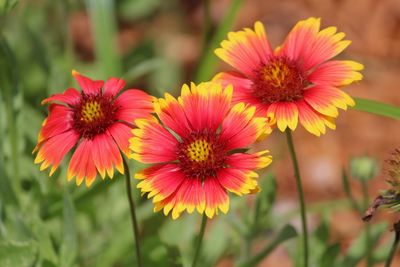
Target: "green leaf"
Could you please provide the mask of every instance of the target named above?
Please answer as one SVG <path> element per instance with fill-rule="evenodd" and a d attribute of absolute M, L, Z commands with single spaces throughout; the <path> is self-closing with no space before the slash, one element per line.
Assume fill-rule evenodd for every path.
<path fill-rule="evenodd" d="M 318 266 L 327 267 L 335 267 L 337 266 L 336 261 L 338 259 L 336 259 L 340 252 L 340 244 L 334 244 L 328 247 L 327 247 L 324 253 L 321 258 L 320 265 Z"/>
<path fill-rule="evenodd" d="M 6 14 L 12 10 L 17 4 L 19 0 L 0 0 L 0 15 L 2 15 Z"/>
<path fill-rule="evenodd" d="M 37 255 L 37 246 L 35 242 L 29 241 L 31 242 L 0 242 L 0 266 L 5 267 L 29 267 L 33 266 L 34 262 L 36 261 Z"/>
<path fill-rule="evenodd" d="M 383 262 L 386 261 L 389 255 L 392 248 L 393 242 L 392 238 L 388 239 L 388 241 L 377 248 L 374 252 L 372 256 L 374 262 L 377 263 Z"/>
<path fill-rule="evenodd" d="M 4 100 L 4 105 L 6 117 L 6 126 L 11 149 L 11 161 L 13 180 L 9 180 L 5 174 L 5 166 L 0 166 L 0 174 L 4 174 L 0 178 L 0 197 L 4 202 L 18 204 L 17 193 L 19 189 L 18 182 L 19 184 L 19 171 L 17 129 L 16 124 L 17 113 L 15 105 L 15 97 L 19 92 L 18 71 L 15 55 L 13 52 L 6 39 L 0 34 L 0 86 L 1 96 Z M 1 146 L 0 165 L 3 165 L 3 148 Z M 4 145 L 2 141 L 2 146 Z"/>
<path fill-rule="evenodd" d="M 207 236 L 203 242 L 203 251 L 202 255 L 204 255 L 205 260 L 203 261 L 208 262 L 208 266 L 215 266 L 217 261 L 221 256 L 226 249 L 232 245 L 229 242 L 230 237 L 230 233 L 226 224 L 224 220 L 214 220 L 209 226 L 207 230 Z"/>
<path fill-rule="evenodd" d="M 271 215 L 270 209 L 272 209 L 274 201 L 275 201 L 277 185 L 274 175 L 269 174 L 264 178 L 260 180 L 260 184 L 261 192 L 257 194 L 254 210 L 254 216 L 252 229 L 253 235 L 258 233 L 260 231 L 264 231 L 267 227 L 270 221 Z"/>
<path fill-rule="evenodd" d="M 61 251 L 60 260 L 61 266 L 71 266 L 74 264 L 77 253 L 77 239 L 75 223 L 75 211 L 74 206 L 69 193 L 66 188 L 64 193 L 63 216 L 63 229 L 64 235 L 63 242 L 61 246 Z"/>
<path fill-rule="evenodd" d="M 58 257 L 53 246 L 50 234 L 44 222 L 37 218 L 34 222 L 33 227 L 33 231 L 38 244 L 38 246 L 40 258 L 47 260 L 56 265 L 57 265 L 58 261 Z"/>
<path fill-rule="evenodd" d="M 133 67 L 131 68 L 125 73 L 124 78 L 128 84 L 135 82 L 137 79 L 147 74 L 155 71 L 159 69 L 163 66 L 163 62 L 162 60 L 158 58 L 154 58 L 154 59 L 147 60 L 139 63 Z"/>
<path fill-rule="evenodd" d="M 195 81 L 199 82 L 209 80 L 215 72 L 216 70 L 218 59 L 216 55 L 214 54 L 214 50 L 218 47 L 220 42 L 224 39 L 229 30 L 231 30 L 233 24 L 236 16 L 243 1 L 244 0 L 233 0 L 226 14 L 221 22 L 218 27 L 215 34 L 211 40 L 209 45 L 204 55 L 203 55 L 196 74 Z"/>
<path fill-rule="evenodd" d="M 86 0 L 87 5 L 90 16 L 91 23 L 94 35 L 94 39 L 96 59 L 100 65 L 104 77 L 115 76 L 120 76 L 122 73 L 121 61 L 116 51 L 116 21 L 113 0 Z"/>
<path fill-rule="evenodd" d="M 365 254 L 367 247 L 366 238 L 366 230 L 364 229 L 360 236 L 352 243 L 341 263 L 341 264 L 337 266 L 346 267 L 353 267 L 357 265 L 363 258 Z M 370 242 L 372 244 L 376 244 L 383 233 L 383 232 L 387 230 L 387 223 L 378 223 L 380 224 L 371 225 Z"/>
<path fill-rule="evenodd" d="M 298 235 L 294 227 L 290 225 L 287 225 L 283 227 L 283 228 L 271 243 L 270 243 L 263 249 L 257 254 L 250 259 L 239 265 L 240 266 L 244 267 L 249 266 L 256 266 L 260 262 L 268 255 L 279 245 L 285 241 L 295 237 Z"/>
<path fill-rule="evenodd" d="M 118 12 L 121 17 L 128 20 L 136 20 L 144 18 L 150 15 L 158 9 L 162 3 L 162 1 L 160 0 L 136 0 L 134 1 L 128 0 L 124 1 L 122 1 L 118 6 Z"/>
<path fill-rule="evenodd" d="M 398 120 L 400 120 L 400 107 L 398 107 L 387 104 L 372 100 L 360 98 L 354 98 L 356 104 L 354 108 L 356 110 L 370 113 L 391 118 Z"/>
<path fill-rule="evenodd" d="M 327 220 L 322 220 L 318 227 L 317 228 L 314 233 L 315 237 L 319 242 L 323 243 L 327 243 L 329 238 L 329 222 L 328 224 Z"/>

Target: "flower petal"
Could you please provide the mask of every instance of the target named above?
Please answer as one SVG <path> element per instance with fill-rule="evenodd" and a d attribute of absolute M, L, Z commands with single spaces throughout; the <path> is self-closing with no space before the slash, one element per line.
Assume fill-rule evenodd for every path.
<path fill-rule="evenodd" d="M 294 27 L 288 35 L 279 51 L 279 55 L 285 55 L 294 60 L 305 59 L 310 52 L 311 48 L 310 47 L 310 40 L 314 40 L 318 33 L 320 26 L 320 19 L 312 17 L 305 20 L 299 21 Z"/>
<path fill-rule="evenodd" d="M 215 177 L 209 177 L 205 178 L 203 188 L 204 186 L 205 198 L 205 213 L 208 218 L 213 218 L 214 214 L 217 215 L 219 210 L 226 214 L 229 209 L 229 199 L 228 195 L 226 191 Z"/>
<path fill-rule="evenodd" d="M 53 136 L 41 143 L 38 148 L 38 152 L 34 162 L 35 164 L 42 163 L 40 169 L 43 170 L 47 168 L 52 165 L 50 173 L 50 177 L 53 174 L 66 154 L 75 146 L 79 139 L 79 135 L 73 130 L 69 130 Z"/>
<path fill-rule="evenodd" d="M 181 137 L 187 136 L 191 131 L 191 126 L 190 126 L 184 110 L 178 100 L 171 95 L 166 92 L 165 98 L 161 98 L 156 102 L 154 103 L 154 107 L 155 111 L 162 123 Z"/>
<path fill-rule="evenodd" d="M 254 118 L 255 110 L 255 106 L 247 106 L 243 103 L 239 103 L 232 107 L 230 111 L 224 119 L 222 124 L 220 137 L 220 141 L 226 144 L 227 150 L 238 148 L 242 148 L 246 147 L 255 141 L 262 133 L 266 132 L 267 128 L 266 118 Z"/>
<path fill-rule="evenodd" d="M 120 90 L 121 90 L 125 87 L 126 83 L 124 80 L 112 77 L 113 78 L 108 79 L 104 85 L 104 96 L 114 97 L 114 96 L 118 94 Z"/>
<path fill-rule="evenodd" d="M 328 116 L 336 118 L 338 115 L 338 111 L 336 107 L 333 103 L 333 99 L 329 94 L 325 94 L 325 89 L 323 92 L 321 88 L 322 87 L 316 86 L 309 89 L 304 92 L 304 100 L 314 109 L 320 113 Z"/>
<path fill-rule="evenodd" d="M 218 173 L 218 180 L 222 187 L 229 191 L 241 196 L 245 194 L 249 194 L 258 188 L 257 180 L 258 176 L 255 172 L 249 170 L 245 170 L 228 168 L 222 168 Z"/>
<path fill-rule="evenodd" d="M 70 88 L 66 90 L 61 94 L 54 94 L 49 97 L 45 99 L 40 103 L 43 105 L 52 102 L 56 102 L 65 103 L 69 105 L 74 105 L 78 103 L 80 101 L 81 97 L 80 93 L 75 89 L 74 88 Z"/>
<path fill-rule="evenodd" d="M 226 161 L 225 161 L 228 166 L 235 169 L 247 170 L 251 170 L 263 168 L 269 165 L 272 161 L 272 156 L 270 155 L 265 155 L 269 153 L 269 151 L 268 150 L 264 150 L 253 154 L 241 153 L 235 153 L 230 155 L 226 157 Z"/>
<path fill-rule="evenodd" d="M 116 122 L 108 128 L 109 133 L 114 139 L 120 149 L 125 155 L 129 155 L 129 139 L 133 136 L 131 130 L 132 132 L 132 128 L 122 123 Z"/>
<path fill-rule="evenodd" d="M 326 132 L 325 125 L 324 116 L 312 108 L 303 100 L 300 100 L 296 102 L 296 103 L 298 107 L 299 115 L 299 122 L 303 125 L 306 130 L 315 135 L 318 136 L 325 133 Z"/>
<path fill-rule="evenodd" d="M 148 193 L 148 198 L 153 197 L 153 202 L 159 202 L 167 198 L 172 194 L 176 193 L 179 188 L 183 182 L 186 178 L 184 173 L 182 172 L 177 164 L 158 164 L 148 168 L 147 168 L 135 174 L 135 178 L 141 180 L 137 186 L 141 191 L 143 193 Z"/>
<path fill-rule="evenodd" d="M 82 75 L 76 71 L 74 70 L 73 69 L 72 74 L 78 83 L 84 93 L 88 95 L 90 94 L 93 95 L 100 93 L 102 86 L 103 88 L 104 82 L 100 80 L 93 80 L 87 77 Z"/>
<path fill-rule="evenodd" d="M 176 153 L 178 142 L 176 138 L 160 124 L 155 121 L 142 119 L 140 120 L 136 120 L 135 122 L 139 129 L 132 130 L 134 137 L 130 139 L 130 148 L 133 153 L 129 156 L 143 163 L 159 163 L 172 161 L 177 159 Z"/>
<path fill-rule="evenodd" d="M 124 168 L 121 155 L 117 145 L 109 133 L 105 132 L 105 133 L 97 135 L 90 144 L 89 148 L 92 152 L 92 158 L 96 167 L 100 174 L 103 179 L 105 178 L 105 171 L 107 174 L 110 178 L 113 178 L 114 172 L 114 165 L 118 171 L 122 174 L 124 173 Z"/>
<path fill-rule="evenodd" d="M 279 130 L 283 132 L 288 126 L 291 130 L 295 130 L 297 126 L 298 120 L 298 111 L 297 106 L 295 103 L 289 102 L 277 102 L 272 104 L 271 104 L 268 109 L 267 115 L 274 120 L 276 120 L 277 125 L 279 129 Z"/>
<path fill-rule="evenodd" d="M 279 52 L 280 55 L 285 55 L 292 59 L 303 63 L 303 66 L 307 71 L 318 65 L 332 58 L 344 50 L 351 42 L 346 40 L 341 42 L 345 35 L 344 33 L 336 33 L 336 27 L 329 27 L 319 31 L 320 27 L 320 19 L 312 17 L 298 22 L 289 34 Z"/>
<path fill-rule="evenodd" d="M 358 81 L 362 79 L 363 75 L 357 71 L 363 70 L 363 65 L 353 61 L 339 61 L 333 60 L 324 63 L 320 65 L 309 75 L 308 80 L 312 83 L 316 85 L 327 86 L 341 86 L 350 84 L 355 81 Z"/>
<path fill-rule="evenodd" d="M 96 168 L 103 178 L 106 170 L 109 177 L 112 178 L 114 173 L 113 164 L 122 175 L 124 171 L 121 155 L 116 144 L 107 133 L 97 135 L 94 139 L 83 139 L 81 143 L 79 144 L 72 157 L 69 164 L 67 177 L 70 182 L 76 175 L 76 182 L 79 186 L 85 178 L 86 182 L 86 186 L 90 186 L 96 178 Z"/>
<path fill-rule="evenodd" d="M 149 118 L 151 112 L 153 112 L 153 102 L 154 98 L 146 93 L 140 90 L 134 89 L 130 89 L 125 91 L 116 98 L 115 102 L 115 106 L 119 107 L 116 113 L 116 119 L 125 121 L 129 123 L 133 123 L 136 119 L 143 118 Z"/>
<path fill-rule="evenodd" d="M 247 28 L 242 31 L 228 33 L 228 40 L 224 40 L 221 44 L 221 48 L 215 50 L 216 55 L 224 61 L 243 73 L 249 76 L 254 76 L 254 71 L 258 69 L 260 65 L 268 61 L 268 57 L 272 54 L 272 50 L 267 38 L 263 24 L 260 22 L 256 22 L 253 30 Z"/>
<path fill-rule="evenodd" d="M 309 104 L 316 110 L 321 113 L 327 116 L 335 118 L 338 116 L 337 108 L 340 108 L 346 110 L 348 106 L 354 106 L 355 104 L 354 100 L 344 92 L 334 87 L 324 86 L 315 86 L 305 91 L 304 96 L 304 100 Z"/>
<path fill-rule="evenodd" d="M 208 82 L 206 83 L 201 83 L 196 86 L 193 82 L 191 85 L 191 90 L 189 90 L 188 86 L 183 86 L 181 96 L 178 100 L 181 104 L 190 123 L 192 130 L 197 131 L 207 129 L 214 131 L 219 127 L 223 119 L 230 108 L 232 97 L 232 86 L 227 86 L 224 90 L 219 83 Z"/>
<path fill-rule="evenodd" d="M 201 215 L 205 209 L 205 192 L 200 178 L 191 178 L 185 177 L 178 191 L 177 191 L 175 199 L 176 199 L 174 206 L 172 210 L 172 218 L 175 219 L 179 217 L 182 212 L 186 210 L 191 213 L 196 209 Z"/>
<path fill-rule="evenodd" d="M 96 176 L 96 169 L 92 155 L 93 154 L 91 150 L 92 144 L 92 140 L 88 139 L 84 139 L 78 146 L 73 155 L 71 159 L 69 164 L 67 177 L 69 181 L 73 179 L 76 175 L 76 184 L 79 185 L 86 179 L 88 184 L 92 183 Z"/>
<path fill-rule="evenodd" d="M 310 49 L 303 59 L 304 59 L 304 66 L 306 69 L 310 69 L 332 58 L 342 52 L 352 42 L 348 40 L 341 41 L 345 36 L 345 34 L 341 32 L 340 33 L 336 33 L 337 30 L 336 27 L 328 27 L 319 32 L 314 40 L 313 39 L 309 40 L 310 44 Z"/>
<path fill-rule="evenodd" d="M 44 122 L 41 130 L 39 136 L 40 136 L 38 142 L 40 143 L 42 140 L 47 139 L 60 134 L 69 130 L 72 129 L 73 117 L 73 111 L 69 108 L 63 105 L 51 104 L 49 107 L 49 114 L 47 118 Z"/>

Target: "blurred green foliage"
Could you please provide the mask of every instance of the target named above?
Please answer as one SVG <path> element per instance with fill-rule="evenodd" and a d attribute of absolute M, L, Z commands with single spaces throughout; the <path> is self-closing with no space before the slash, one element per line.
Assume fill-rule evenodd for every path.
<path fill-rule="evenodd" d="M 118 175 L 111 180 L 96 181 L 90 189 L 66 182 L 66 169 L 68 157 L 51 179 L 33 163 L 32 151 L 36 143 L 39 130 L 46 115 L 46 108 L 39 103 L 50 94 L 57 93 L 76 85 L 71 78 L 71 69 L 76 69 L 88 76 L 98 79 L 105 79 L 113 75 L 123 77 L 130 86 L 147 88 L 149 93 L 160 96 L 166 91 L 179 89 L 186 73 L 184 67 L 166 55 L 149 35 L 142 38 L 123 56 L 117 52 L 116 40 L 119 26 L 126 23 L 145 27 L 155 15 L 182 16 L 181 1 L 141 0 L 59 0 L 1 0 L 0 5 L 0 144 L 0 265 L 6 267 L 43 266 L 47 267 L 58 266 L 132 266 L 135 260 L 128 205 L 125 194 L 124 180 Z M 273 208 L 276 196 L 276 181 L 274 175 L 263 173 L 260 178 L 262 191 L 254 197 L 246 198 L 232 197 L 230 213 L 221 215 L 209 223 L 203 245 L 200 266 L 213 266 L 223 257 L 232 258 L 238 265 L 255 266 L 274 249 L 283 243 L 293 256 L 293 260 L 299 267 L 301 255 L 295 229 L 287 223 L 288 214 L 277 214 Z M 189 266 L 201 217 L 196 214 L 186 215 L 175 221 L 159 213 L 153 213 L 153 207 L 151 202 L 139 196 L 138 190 L 134 190 L 142 242 L 145 266 Z M 353 266 L 364 257 L 364 234 L 353 243 L 344 256 L 340 254 L 339 240 L 330 239 L 329 221 L 331 204 L 327 203 L 323 209 L 321 222 L 313 234 L 311 244 L 313 266 L 323 267 L 338 266 Z M 215 69 L 217 60 L 211 53 L 231 27 L 243 1 L 233 0 L 203 55 L 197 69 L 196 80 L 210 79 Z M 91 27 L 93 43 L 93 59 L 78 49 L 73 39 L 71 24 L 75 14 L 83 14 Z M 372 240 L 378 240 L 386 226 L 378 224 L 371 229 Z M 386 247 L 373 255 L 376 262 L 383 261 L 387 251 Z M 265 244 L 258 254 L 253 254 L 253 246 L 261 242 Z M 131 172 L 143 168 L 140 164 L 130 162 Z"/>

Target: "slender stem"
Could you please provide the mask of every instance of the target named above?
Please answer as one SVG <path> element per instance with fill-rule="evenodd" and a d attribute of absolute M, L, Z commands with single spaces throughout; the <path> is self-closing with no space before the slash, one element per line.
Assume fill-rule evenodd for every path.
<path fill-rule="evenodd" d="M 400 221 L 394 224 L 395 238 L 392 247 L 390 251 L 389 256 L 385 263 L 385 267 L 390 267 L 394 256 L 398 246 L 400 239 Z"/>
<path fill-rule="evenodd" d="M 371 229 L 370 224 L 366 224 L 366 265 L 367 267 L 371 267 L 373 265 L 372 260 L 372 253 L 371 248 L 372 250 L 371 237 Z M 367 182 L 363 180 L 361 183 L 362 187 L 363 197 L 363 210 L 365 210 L 367 209 L 369 205 L 369 201 L 368 192 Z"/>
<path fill-rule="evenodd" d="M 197 264 L 198 259 L 200 254 L 201 246 L 205 231 L 207 221 L 207 217 L 205 213 L 204 212 L 202 219 L 200 231 L 197 240 L 196 248 L 192 264 L 192 267 L 195 267 Z"/>
<path fill-rule="evenodd" d="M 304 262 L 303 267 L 308 267 L 308 249 L 309 251 L 308 240 L 307 222 L 306 217 L 306 209 L 304 197 L 304 193 L 302 187 L 301 178 L 298 163 L 296 154 L 292 138 L 291 131 L 292 130 L 288 129 L 286 131 L 287 141 L 292 161 L 296 180 L 296 184 L 299 197 L 302 226 L 303 234 L 303 258 Z"/>
<path fill-rule="evenodd" d="M 124 156 L 122 156 L 126 180 L 126 185 L 127 193 L 130 209 L 131 218 L 132 224 L 135 243 L 137 261 L 138 265 L 138 267 L 142 267 L 142 261 L 140 247 L 139 237 L 138 224 L 136 216 L 135 206 L 131 191 L 131 184 L 129 167 Z"/>

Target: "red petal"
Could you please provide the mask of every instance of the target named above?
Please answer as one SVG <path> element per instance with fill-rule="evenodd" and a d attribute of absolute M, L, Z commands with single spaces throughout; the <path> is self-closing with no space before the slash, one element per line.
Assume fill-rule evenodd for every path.
<path fill-rule="evenodd" d="M 126 84 L 124 80 L 116 78 L 112 78 L 108 79 L 104 86 L 104 95 L 106 96 L 110 96 L 112 97 L 118 94 L 120 90 L 122 90 L 125 86 Z"/>
<path fill-rule="evenodd" d="M 92 149 L 92 140 L 84 139 L 78 146 L 73 155 L 70 162 L 68 169 L 68 174 L 67 176 L 69 181 L 76 176 L 76 185 L 80 185 L 85 178 L 87 180 L 87 184 L 91 184 L 94 180 L 96 176 L 96 169 L 92 155 L 93 154 Z"/>
<path fill-rule="evenodd" d="M 81 88 L 84 93 L 88 95 L 90 94 L 95 95 L 100 93 L 102 88 L 104 84 L 104 81 L 98 80 L 92 80 L 89 78 L 78 73 L 73 71 L 73 75 L 74 77 L 77 81 Z"/>
<path fill-rule="evenodd" d="M 49 114 L 41 130 L 41 135 L 43 139 L 47 139 L 71 129 L 73 120 L 73 111 L 69 108 L 65 106 L 56 104 L 51 104 L 49 107 Z"/>
<path fill-rule="evenodd" d="M 110 134 L 114 139 L 123 153 L 127 155 L 129 154 L 129 138 L 133 137 L 132 132 L 132 128 L 122 123 L 117 122 L 110 126 L 108 130 Z"/>
<path fill-rule="evenodd" d="M 215 177 L 209 177 L 205 179 L 203 187 L 204 187 L 206 204 L 205 205 L 205 212 L 208 218 L 213 218 L 214 214 L 218 214 L 218 208 L 224 213 L 228 212 L 229 206 L 229 200 L 228 195 L 225 189 L 221 185 Z"/>
<path fill-rule="evenodd" d="M 116 98 L 115 102 L 115 106 L 119 107 L 116 115 L 117 119 L 125 121 L 129 123 L 134 123 L 134 120 L 141 118 L 148 118 L 153 110 L 153 97 L 144 92 L 140 90 L 134 89 L 130 89 L 125 91 Z"/>
<path fill-rule="evenodd" d="M 65 103 L 69 105 L 73 105 L 78 103 L 80 100 L 81 96 L 79 92 L 75 89 L 74 88 L 70 88 L 66 90 L 61 94 L 54 94 L 47 98 L 42 101 L 41 104 L 46 104 L 50 102 L 58 102 Z"/>
<path fill-rule="evenodd" d="M 52 137 L 46 140 L 40 144 L 39 150 L 37 155 L 35 159 L 35 163 L 39 163 L 43 162 L 41 168 L 41 170 L 45 169 L 51 165 L 53 165 L 50 174 L 51 176 L 57 168 L 64 157 L 75 145 L 79 139 L 79 135 L 71 130 L 72 131 L 67 131 L 60 134 Z"/>

